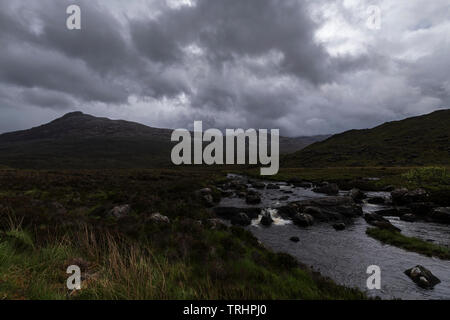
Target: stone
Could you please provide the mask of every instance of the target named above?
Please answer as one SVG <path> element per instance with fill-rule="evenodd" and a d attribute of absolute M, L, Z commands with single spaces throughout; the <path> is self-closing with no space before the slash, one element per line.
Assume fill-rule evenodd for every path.
<path fill-rule="evenodd" d="M 406 270 L 404 273 L 413 280 L 416 284 L 425 289 L 432 289 L 433 287 L 441 282 L 438 278 L 431 273 L 431 271 L 420 265 L 417 265 L 416 267 Z"/>
<path fill-rule="evenodd" d="M 124 204 L 126 205 L 117 206 L 110 210 L 109 215 L 113 216 L 117 218 L 121 218 L 128 215 L 130 213 L 131 209 L 129 205 L 128 204 Z"/>
<path fill-rule="evenodd" d="M 150 216 L 150 220 L 157 223 L 161 223 L 168 224 L 170 223 L 170 219 L 166 216 L 159 213 L 155 213 Z"/>

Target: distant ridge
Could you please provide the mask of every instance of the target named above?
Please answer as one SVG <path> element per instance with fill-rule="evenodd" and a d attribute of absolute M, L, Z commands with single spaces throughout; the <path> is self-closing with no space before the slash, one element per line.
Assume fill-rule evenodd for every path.
<path fill-rule="evenodd" d="M 372 129 L 358 130 L 351 130 L 331 137 L 321 142 L 314 143 L 302 150 L 286 156 L 281 163 L 283 167 L 317 167 L 350 166 L 405 166 L 438 165 L 450 165 L 450 109 L 436 111 L 426 115 L 409 118 L 404 120 L 385 123 Z"/>
<path fill-rule="evenodd" d="M 0 134 L 0 165 L 16 168 L 54 169 L 59 168 L 142 168 L 166 166 L 171 165 L 170 156 L 172 145 L 170 139 L 172 130 L 152 128 L 139 123 L 121 120 L 111 120 L 107 118 L 97 117 L 77 111 L 67 114 L 46 124 L 30 129 Z M 280 152 L 293 152 L 299 150 L 312 143 L 326 138 L 327 136 L 290 138 L 280 137 Z"/>

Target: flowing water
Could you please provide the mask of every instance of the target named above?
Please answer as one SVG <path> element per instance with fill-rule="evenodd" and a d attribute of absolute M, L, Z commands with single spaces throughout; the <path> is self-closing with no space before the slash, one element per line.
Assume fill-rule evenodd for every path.
<path fill-rule="evenodd" d="M 259 224 L 260 218 L 254 220 L 248 228 L 264 245 L 276 251 L 289 253 L 303 263 L 331 278 L 338 283 L 351 287 L 357 287 L 366 292 L 370 296 L 378 296 L 385 299 L 399 298 L 404 299 L 450 299 L 450 262 L 425 256 L 382 243 L 367 236 L 365 232 L 368 226 L 364 219 L 359 217 L 343 231 L 335 231 L 331 225 L 327 223 L 316 224 L 308 228 L 301 228 L 278 216 L 276 208 L 289 202 L 326 196 L 322 194 L 315 193 L 308 189 L 291 187 L 285 183 L 276 183 L 282 187 L 278 190 L 258 190 L 262 198 L 261 208 L 268 209 L 274 220 L 274 224 L 268 228 Z M 401 221 L 397 218 L 389 217 L 392 223 L 402 229 L 402 234 L 419 238 L 450 247 L 450 226 L 432 223 L 418 222 L 413 223 Z M 422 265 L 428 269 L 442 281 L 431 290 L 421 289 L 409 278 L 405 275 L 403 271 L 417 265 Z M 366 274 L 367 266 L 376 265 L 381 268 L 381 290 L 368 290 L 365 282 L 370 275 Z M 223 199 L 220 206 L 241 207 L 247 207 L 244 199 L 232 197 Z M 372 212 L 386 207 L 379 205 L 363 204 L 363 212 Z M 371 196 L 382 196 L 387 197 L 388 193 L 367 193 Z M 288 240 L 293 236 L 298 237 L 301 242 L 295 243 Z M 289 196 L 289 200 L 278 200 L 284 196 Z M 233 176 L 237 179 L 242 177 Z"/>

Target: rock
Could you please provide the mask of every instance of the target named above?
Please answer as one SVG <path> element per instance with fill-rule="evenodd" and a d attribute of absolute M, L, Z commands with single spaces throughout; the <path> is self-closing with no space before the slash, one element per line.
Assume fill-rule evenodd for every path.
<path fill-rule="evenodd" d="M 278 213 L 282 218 L 287 219 L 291 219 L 297 214 L 299 209 L 296 205 L 291 203 L 291 204 L 277 208 Z"/>
<path fill-rule="evenodd" d="M 246 214 L 250 219 L 256 219 L 261 213 L 261 208 L 248 208 L 226 207 L 214 207 L 213 210 L 215 214 L 227 220 L 230 220 L 235 216 L 242 212 Z"/>
<path fill-rule="evenodd" d="M 416 267 L 406 270 L 404 273 L 409 277 L 417 284 L 421 287 L 425 289 L 430 289 L 441 282 L 438 278 L 431 273 L 431 271 L 420 265 L 416 266 Z"/>
<path fill-rule="evenodd" d="M 109 215 L 119 218 L 126 216 L 130 213 L 131 209 L 129 205 L 127 204 L 125 205 L 117 206 L 110 210 Z"/>
<path fill-rule="evenodd" d="M 261 202 L 261 197 L 259 195 L 249 194 L 246 197 L 246 203 L 251 205 L 260 204 Z"/>
<path fill-rule="evenodd" d="M 300 239 L 299 238 L 294 236 L 295 237 L 291 237 L 290 240 L 291 241 L 296 243 L 300 242 Z"/>
<path fill-rule="evenodd" d="M 413 214 L 405 214 L 400 217 L 400 218 L 402 221 L 411 222 L 415 222 L 417 219 L 415 215 Z"/>
<path fill-rule="evenodd" d="M 339 189 L 337 184 L 333 183 L 329 183 L 331 184 L 326 184 L 324 185 L 313 189 L 314 192 L 319 193 L 323 193 L 329 195 L 336 195 L 339 193 Z"/>
<path fill-rule="evenodd" d="M 266 211 L 262 216 L 261 221 L 260 220 L 261 225 L 266 226 L 270 226 L 273 222 L 273 220 L 269 212 Z"/>
<path fill-rule="evenodd" d="M 398 204 L 402 204 L 404 197 L 408 192 L 409 191 L 405 188 L 400 188 L 402 189 L 395 189 L 395 190 L 391 192 L 391 198 L 393 202 L 394 203 Z"/>
<path fill-rule="evenodd" d="M 376 211 L 375 214 L 382 216 L 400 216 L 400 213 L 398 209 L 396 208 L 388 208 L 390 209 L 385 209 Z"/>
<path fill-rule="evenodd" d="M 395 187 L 391 185 L 388 186 L 387 185 L 384 189 L 383 187 L 383 191 L 387 192 L 391 192 L 395 190 Z"/>
<path fill-rule="evenodd" d="M 350 196 L 355 202 L 359 202 L 367 197 L 366 196 L 361 190 L 360 190 L 355 188 L 350 191 Z"/>
<path fill-rule="evenodd" d="M 310 215 L 315 219 L 319 220 L 320 221 L 328 221 L 328 219 L 327 215 L 323 213 L 321 209 L 317 207 L 313 207 L 312 206 L 304 208 L 303 213 L 309 214 Z"/>
<path fill-rule="evenodd" d="M 385 202 L 385 198 L 381 197 L 371 197 L 373 198 L 369 198 L 367 202 L 371 204 L 384 204 Z"/>
<path fill-rule="evenodd" d="M 428 202 L 416 202 L 408 205 L 408 206 L 413 214 L 420 216 L 426 216 L 432 213 L 433 209 L 436 207 L 434 203 Z"/>
<path fill-rule="evenodd" d="M 289 199 L 291 197 L 287 196 L 282 196 L 284 197 L 281 197 L 277 200 L 281 201 L 285 201 Z"/>
<path fill-rule="evenodd" d="M 335 223 L 337 224 L 333 224 L 333 228 L 338 231 L 340 231 L 345 230 L 346 226 L 344 223 Z"/>
<path fill-rule="evenodd" d="M 275 190 L 280 189 L 280 186 L 275 184 L 268 184 L 266 188 L 270 190 Z"/>
<path fill-rule="evenodd" d="M 302 182 L 294 186 L 299 187 L 306 189 L 308 189 L 312 188 L 312 183 L 308 182 Z"/>
<path fill-rule="evenodd" d="M 397 232 L 401 232 L 401 230 L 393 225 L 386 219 L 379 215 L 374 213 L 370 213 L 372 214 L 366 214 L 365 213 L 364 218 L 368 224 L 378 227 L 378 228 Z"/>
<path fill-rule="evenodd" d="M 202 200 L 205 206 L 209 207 L 213 207 L 214 205 L 214 200 L 212 195 L 210 194 L 206 194 L 202 196 Z"/>
<path fill-rule="evenodd" d="M 201 195 L 211 194 L 212 192 L 213 191 L 209 188 L 205 188 L 198 191 Z"/>
<path fill-rule="evenodd" d="M 252 185 L 253 188 L 258 189 L 264 189 L 266 187 L 265 183 L 261 182 L 253 182 Z"/>
<path fill-rule="evenodd" d="M 166 216 L 159 213 L 155 213 L 150 216 L 150 220 L 156 223 L 170 224 L 170 219 Z"/>
<path fill-rule="evenodd" d="M 223 221 L 220 219 L 212 218 L 214 219 L 209 219 L 207 220 L 207 224 L 208 224 L 211 230 L 221 229 L 225 229 L 228 228 L 227 224 Z"/>
<path fill-rule="evenodd" d="M 450 224 L 450 207 L 441 207 L 433 210 L 430 216 L 432 220 L 443 223 Z"/>
<path fill-rule="evenodd" d="M 248 217 L 246 213 L 242 212 L 241 212 L 236 215 L 232 217 L 231 222 L 233 225 L 246 226 L 250 225 L 251 223 L 251 219 Z"/>
<path fill-rule="evenodd" d="M 400 205 L 411 204 L 409 203 L 418 202 L 423 202 L 427 200 L 428 196 L 427 192 L 423 189 L 418 189 L 411 191 L 406 190 L 408 189 L 403 188 L 401 189 L 397 189 L 391 192 L 391 196 L 393 203 Z"/>
<path fill-rule="evenodd" d="M 288 194 L 293 194 L 293 191 L 289 190 L 282 190 L 283 193 Z"/>
<path fill-rule="evenodd" d="M 314 222 L 314 218 L 311 215 L 303 213 L 298 213 L 294 216 L 293 221 L 294 223 L 299 226 L 304 227 L 312 226 Z"/>

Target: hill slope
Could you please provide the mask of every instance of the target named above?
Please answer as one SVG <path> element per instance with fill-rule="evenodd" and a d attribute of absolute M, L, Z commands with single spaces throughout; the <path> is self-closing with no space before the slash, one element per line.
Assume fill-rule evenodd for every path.
<path fill-rule="evenodd" d="M 167 166 L 171 164 L 170 157 L 172 146 L 170 139 L 172 130 L 168 129 L 157 129 L 133 122 L 96 117 L 78 112 L 71 112 L 49 123 L 31 129 L 8 133 L 0 135 L 0 165 L 16 168 L 56 169 L 83 168 L 143 168 Z M 314 142 L 325 139 L 326 136 L 292 138 L 280 137 L 280 152 L 292 152 L 300 149 Z"/>
<path fill-rule="evenodd" d="M 404 120 L 386 123 L 372 129 L 354 130 L 335 135 L 324 141 L 313 144 L 300 151 L 287 156 L 282 160 L 282 165 L 286 167 L 319 167 L 342 166 L 391 166 L 450 165 L 450 110 L 441 110 L 426 115 L 410 118 Z"/>

